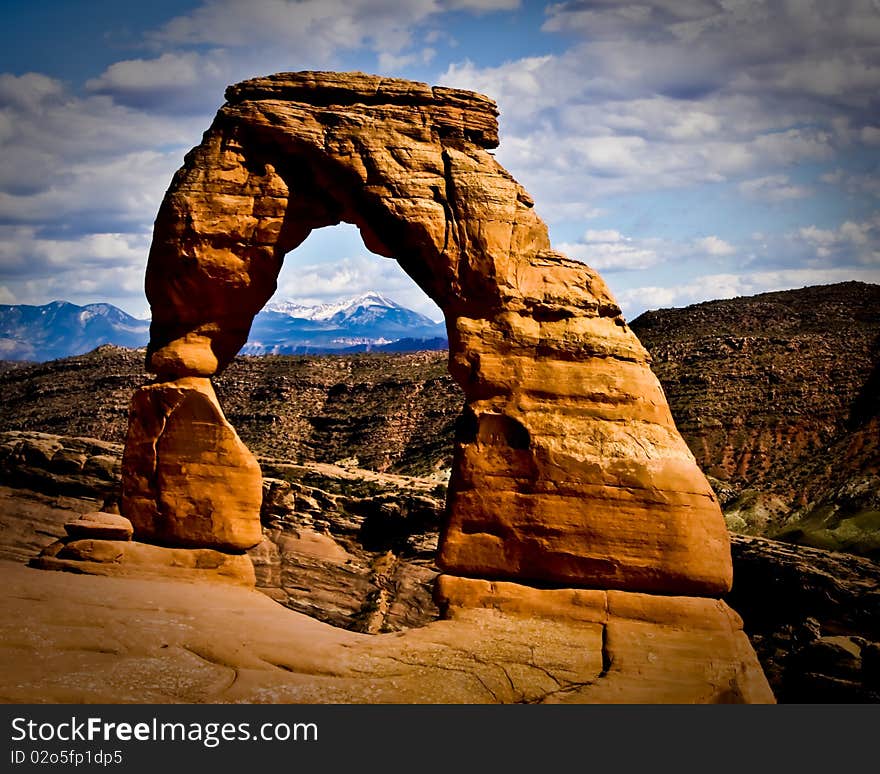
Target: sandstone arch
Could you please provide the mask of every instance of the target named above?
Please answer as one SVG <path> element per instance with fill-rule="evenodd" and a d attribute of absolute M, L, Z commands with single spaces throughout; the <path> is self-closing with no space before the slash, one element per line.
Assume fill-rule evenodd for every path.
<path fill-rule="evenodd" d="M 716 596 L 730 588 L 731 568 L 728 538 L 716 499 L 677 430 L 647 356 L 600 277 L 585 265 L 555 252 L 529 195 L 488 153 L 498 142 L 495 104 L 474 93 L 360 74 L 280 73 L 231 86 L 212 125 L 175 176 L 157 217 L 145 284 L 153 316 L 147 364 L 158 380 L 135 395 L 123 467 L 123 507 L 140 537 L 168 544 L 243 549 L 259 540 L 259 469 L 221 413 L 209 381 L 243 346 L 253 317 L 272 294 L 283 257 L 316 228 L 344 221 L 357 225 L 369 250 L 395 259 L 444 312 L 450 343 L 449 370 L 465 392 L 466 406 L 457 431 L 455 457 L 439 563 L 449 575 L 542 584 Z"/>

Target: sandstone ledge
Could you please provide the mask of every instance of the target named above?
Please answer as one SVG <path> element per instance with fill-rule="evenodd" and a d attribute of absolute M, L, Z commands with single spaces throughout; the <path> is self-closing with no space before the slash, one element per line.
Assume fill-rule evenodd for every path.
<path fill-rule="evenodd" d="M 58 541 L 48 546 L 29 563 L 31 567 L 47 570 L 60 570 L 84 574 L 145 579 L 168 579 L 178 581 L 202 581 L 225 582 L 250 587 L 255 586 L 255 573 L 251 558 L 245 554 L 228 554 L 210 549 L 194 549 L 170 548 L 130 541 L 82 539 Z"/>
<path fill-rule="evenodd" d="M 720 599 L 657 595 L 609 590 L 568 588 L 538 588 L 522 584 L 440 575 L 435 588 L 435 598 L 443 614 L 451 620 L 472 615 L 475 610 L 492 610 L 507 616 L 598 625 L 601 630 L 602 670 L 599 676 L 605 679 L 553 697 L 551 701 L 628 702 L 628 679 L 638 675 L 653 687 L 656 702 L 723 702 L 774 703 L 773 693 L 742 627 L 742 619 Z"/>

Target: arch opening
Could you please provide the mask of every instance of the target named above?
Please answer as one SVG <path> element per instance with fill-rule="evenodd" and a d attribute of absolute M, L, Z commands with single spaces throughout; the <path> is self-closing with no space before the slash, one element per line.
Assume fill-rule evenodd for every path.
<path fill-rule="evenodd" d="M 394 261 L 367 252 L 356 227 L 344 223 L 316 230 L 286 257 L 278 276 L 276 292 L 255 319 L 243 355 L 321 355 L 319 360 L 296 358 L 267 362 L 261 368 L 248 358 L 234 360 L 223 374 L 213 377 L 224 412 L 249 448 L 259 455 L 302 463 L 346 464 L 382 473 L 432 478 L 433 486 L 444 484 L 451 466 L 453 425 L 465 401 L 460 387 L 448 375 L 448 345 L 442 313 Z"/>

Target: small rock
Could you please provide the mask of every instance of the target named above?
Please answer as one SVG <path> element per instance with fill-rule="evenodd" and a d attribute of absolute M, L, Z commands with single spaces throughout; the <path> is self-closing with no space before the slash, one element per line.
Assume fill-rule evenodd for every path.
<path fill-rule="evenodd" d="M 133 533 L 133 527 L 130 520 L 118 514 L 96 512 L 83 515 L 76 521 L 65 523 L 64 528 L 68 535 L 74 539 L 119 540 L 127 541 L 132 539 Z"/>
<path fill-rule="evenodd" d="M 853 679 L 857 678 L 861 669 L 861 649 L 850 637 L 842 636 L 830 636 L 819 638 L 811 642 L 797 654 L 797 666 L 803 672 L 812 672 L 842 679 Z"/>
<path fill-rule="evenodd" d="M 87 458 L 83 467 L 83 472 L 88 475 L 101 479 L 111 481 L 115 480 L 120 475 L 121 464 L 119 459 L 110 455 L 94 455 Z"/>
<path fill-rule="evenodd" d="M 61 449 L 54 454 L 49 465 L 53 471 L 60 473 L 78 473 L 82 470 L 87 458 L 86 455 L 71 449 Z"/>

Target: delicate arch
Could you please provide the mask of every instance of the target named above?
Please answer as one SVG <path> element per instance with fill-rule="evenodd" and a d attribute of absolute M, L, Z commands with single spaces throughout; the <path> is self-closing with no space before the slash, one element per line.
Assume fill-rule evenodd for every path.
<path fill-rule="evenodd" d="M 211 128 L 175 176 L 157 217 L 145 283 L 153 315 L 147 366 L 159 376 L 149 400 L 137 400 L 126 450 L 123 508 L 142 533 L 168 543 L 191 543 L 185 514 L 197 508 L 205 486 L 222 489 L 222 482 L 174 477 L 178 449 L 156 443 L 177 404 L 167 396 L 195 389 L 203 400 L 212 400 L 204 383 L 227 364 L 245 342 L 253 317 L 274 292 L 282 259 L 316 228 L 344 221 L 357 225 L 369 250 L 395 259 L 444 312 L 450 343 L 450 372 L 465 392 L 466 410 L 459 425 L 439 562 L 447 572 L 464 576 L 677 593 L 721 593 L 731 585 L 729 542 L 716 499 L 675 428 L 663 392 L 648 366 L 648 358 L 601 279 L 588 267 L 553 251 L 529 194 L 487 152 L 498 143 L 495 104 L 480 94 L 355 73 L 284 73 L 231 86 Z M 246 452 L 228 443 L 228 455 L 216 460 L 219 466 L 246 465 Z M 175 510 L 174 499 L 157 489 L 157 468 L 171 468 L 162 480 L 188 505 Z M 224 523 L 223 497 L 214 497 L 210 519 L 200 512 L 201 523 Z M 216 540 L 218 547 L 243 549 L 254 534 L 238 540 Z M 234 519 L 260 504 L 236 498 Z"/>

